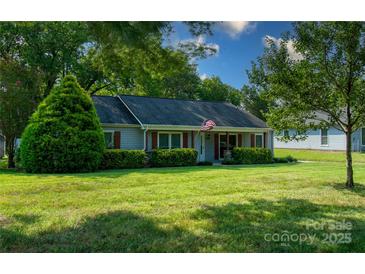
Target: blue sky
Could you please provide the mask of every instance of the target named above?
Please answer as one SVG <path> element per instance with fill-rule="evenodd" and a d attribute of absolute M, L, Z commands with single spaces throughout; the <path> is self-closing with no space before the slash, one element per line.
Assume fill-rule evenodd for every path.
<path fill-rule="evenodd" d="M 217 47 L 218 51 L 217 55 L 206 59 L 197 61 L 199 74 L 203 77 L 215 75 L 219 76 L 224 82 L 237 88 L 241 88 L 243 84 L 247 83 L 247 79 L 246 70 L 251 68 L 251 61 L 253 61 L 262 54 L 265 46 L 263 40 L 266 35 L 270 36 L 274 38 L 279 38 L 283 32 L 290 31 L 292 28 L 291 22 L 226 22 L 218 24 L 215 28 L 213 36 L 194 38 L 188 33 L 186 26 L 180 23 L 176 23 L 176 31 L 170 39 L 177 41 L 188 39 L 195 39 L 198 41 L 203 41 Z"/>

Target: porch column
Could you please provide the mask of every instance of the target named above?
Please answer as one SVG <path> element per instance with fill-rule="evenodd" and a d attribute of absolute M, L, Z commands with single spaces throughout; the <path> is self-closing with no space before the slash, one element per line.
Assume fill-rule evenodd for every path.
<path fill-rule="evenodd" d="M 230 151 L 229 137 L 229 133 L 227 131 L 226 134 L 226 150 L 229 151 Z"/>
<path fill-rule="evenodd" d="M 145 132 L 145 151 L 148 151 L 148 136 L 149 132 L 147 129 Z"/>

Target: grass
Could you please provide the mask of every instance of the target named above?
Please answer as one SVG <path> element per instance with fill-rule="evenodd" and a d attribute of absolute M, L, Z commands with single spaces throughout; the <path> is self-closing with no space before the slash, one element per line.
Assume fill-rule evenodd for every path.
<path fill-rule="evenodd" d="M 354 164 L 357 187 L 352 191 L 344 189 L 345 167 L 343 163 L 310 163 L 240 166 L 219 166 L 122 170 L 84 174 L 44 175 L 18 173 L 14 171 L 0 171 L 0 251 L 5 252 L 348 252 L 365 252 L 365 164 Z M 353 227 L 350 231 L 331 230 L 330 223 L 350 221 Z M 295 235 L 316 235 L 312 243 L 308 238 L 301 243 L 296 240 Z M 351 243 L 338 243 L 343 232 L 350 233 Z M 277 242 L 275 236 L 293 235 L 292 240 Z M 325 241 L 325 232 L 335 234 L 330 241 Z M 318 224 L 324 224 L 323 229 L 318 229 Z"/>
<path fill-rule="evenodd" d="M 275 149 L 275 157 L 284 157 L 290 155 L 299 160 L 308 161 L 316 161 L 339 162 L 345 162 L 346 160 L 345 152 L 335 151 L 330 151 L 308 150 L 304 150 L 282 149 Z M 353 162 L 358 163 L 365 163 L 365 153 L 352 152 Z"/>

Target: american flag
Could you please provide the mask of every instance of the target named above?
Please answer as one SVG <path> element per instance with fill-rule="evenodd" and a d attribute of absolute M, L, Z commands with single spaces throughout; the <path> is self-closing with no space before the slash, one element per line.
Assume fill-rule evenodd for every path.
<path fill-rule="evenodd" d="M 206 119 L 208 120 L 204 120 L 201 126 L 200 130 L 203 131 L 207 131 L 212 129 L 217 125 L 213 122 L 215 121 L 210 120 Z"/>

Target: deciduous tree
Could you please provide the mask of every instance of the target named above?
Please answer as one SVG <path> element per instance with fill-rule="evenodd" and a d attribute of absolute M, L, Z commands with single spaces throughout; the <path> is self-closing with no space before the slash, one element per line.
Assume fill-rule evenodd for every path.
<path fill-rule="evenodd" d="M 27 123 L 30 116 L 37 105 L 41 96 L 41 74 L 38 72 L 30 69 L 21 65 L 11 58 L 0 60 L 0 131 L 5 138 L 6 144 L 6 153 L 8 156 L 8 167 L 11 168 L 15 167 L 14 157 L 15 151 L 16 139 L 20 137 Z"/>
<path fill-rule="evenodd" d="M 266 96 L 275 101 L 275 105 L 271 106 L 267 115 L 268 123 L 277 130 L 292 128 L 296 129 L 306 137 L 304 132 L 310 128 L 329 127 L 334 126 L 345 133 L 346 137 L 347 178 L 346 185 L 350 189 L 354 186 L 352 160 L 352 134 L 365 124 L 365 24 L 361 22 L 302 22 L 295 23 L 293 33 L 284 35 L 279 41 L 280 45 L 271 40 L 269 47 L 259 61 L 265 72 L 265 82 Z M 287 138 L 296 138 L 299 136 L 291 136 Z"/>

